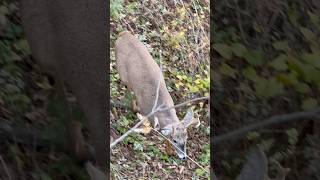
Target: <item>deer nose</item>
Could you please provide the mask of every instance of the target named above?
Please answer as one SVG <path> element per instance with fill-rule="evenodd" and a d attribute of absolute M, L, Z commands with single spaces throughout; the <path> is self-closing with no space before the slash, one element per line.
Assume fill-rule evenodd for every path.
<path fill-rule="evenodd" d="M 184 156 L 181 158 L 180 159 L 184 161 L 186 160 L 186 156 Z"/>

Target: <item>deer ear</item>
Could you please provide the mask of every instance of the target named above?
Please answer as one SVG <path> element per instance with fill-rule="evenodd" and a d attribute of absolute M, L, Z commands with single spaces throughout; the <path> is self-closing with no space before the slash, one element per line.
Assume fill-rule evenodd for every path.
<path fill-rule="evenodd" d="M 170 125 L 167 126 L 161 129 L 161 133 L 166 136 L 170 135 L 173 131 L 173 127 Z"/>
<path fill-rule="evenodd" d="M 183 124 L 186 128 L 192 124 L 195 124 L 196 122 L 197 126 L 199 126 L 199 122 L 200 123 L 198 118 L 194 118 L 194 114 L 192 110 L 193 109 L 189 109 L 186 114 L 182 121 Z"/>

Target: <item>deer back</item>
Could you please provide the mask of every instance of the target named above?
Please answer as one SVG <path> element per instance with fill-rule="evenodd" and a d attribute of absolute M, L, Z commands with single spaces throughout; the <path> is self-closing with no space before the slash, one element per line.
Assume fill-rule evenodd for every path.
<path fill-rule="evenodd" d="M 145 46 L 135 37 L 128 32 L 122 32 L 117 40 L 115 45 L 117 69 L 120 75 L 120 79 L 133 91 L 137 99 L 138 105 L 142 114 L 146 115 L 150 113 L 155 102 L 158 82 L 160 81 L 159 96 L 157 105 L 165 104 L 166 107 L 173 106 L 174 104 L 172 99 L 166 87 L 165 81 L 159 66 L 154 60 L 150 54 Z M 163 127 L 168 124 L 179 121 L 174 108 L 169 111 L 165 112 L 160 112 L 155 114 L 158 118 L 160 127 Z"/>

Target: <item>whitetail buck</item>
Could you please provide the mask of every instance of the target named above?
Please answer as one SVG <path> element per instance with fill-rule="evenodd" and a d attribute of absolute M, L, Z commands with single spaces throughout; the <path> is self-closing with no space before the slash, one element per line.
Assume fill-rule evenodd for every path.
<path fill-rule="evenodd" d="M 158 65 L 149 53 L 146 47 L 135 37 L 126 31 L 121 33 L 120 33 L 115 45 L 117 69 L 121 79 L 134 93 L 137 100 L 139 111 L 145 116 L 151 112 L 155 102 L 157 89 L 160 80 L 159 95 L 157 106 L 161 105 L 165 108 L 174 106 L 173 101 L 168 91 L 161 71 Z M 162 133 L 170 138 L 180 159 L 186 159 L 186 152 L 187 130 L 188 126 L 195 123 L 192 112 L 190 110 L 180 122 L 176 114 L 176 110 L 173 108 L 167 111 L 157 112 L 149 118 L 152 122 L 156 116 Z"/>
<path fill-rule="evenodd" d="M 107 2 L 102 0 L 95 1 L 83 0 L 20 0 L 20 11 L 22 22 L 28 42 L 30 46 L 33 58 L 63 86 L 67 85 L 74 94 L 88 121 L 89 137 L 89 143 L 95 150 L 95 158 L 96 163 L 101 169 L 105 170 L 108 156 L 106 143 L 107 137 L 107 95 L 108 91 L 107 86 L 107 51 L 106 47 L 107 41 Z M 73 135 L 71 142 L 76 156 L 89 152 L 82 139 L 82 135 Z M 70 122 L 70 132 L 80 133 L 81 131 Z"/>

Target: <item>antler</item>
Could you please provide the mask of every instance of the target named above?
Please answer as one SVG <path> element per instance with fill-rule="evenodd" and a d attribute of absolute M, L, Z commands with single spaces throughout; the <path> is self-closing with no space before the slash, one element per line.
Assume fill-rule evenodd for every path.
<path fill-rule="evenodd" d="M 194 114 L 192 109 L 189 109 L 186 114 L 182 121 L 182 122 L 186 128 L 187 127 L 190 126 L 192 124 L 196 124 L 195 127 L 199 127 L 200 125 L 200 121 L 198 117 L 196 118 L 194 118 Z"/>

